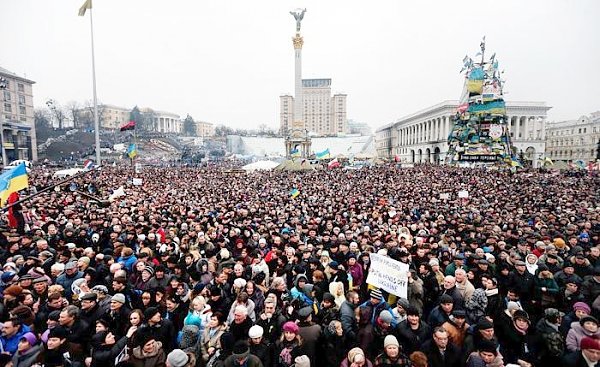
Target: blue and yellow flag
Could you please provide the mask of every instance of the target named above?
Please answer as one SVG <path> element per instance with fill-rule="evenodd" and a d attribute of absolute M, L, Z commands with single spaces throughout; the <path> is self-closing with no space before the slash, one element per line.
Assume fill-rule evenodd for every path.
<path fill-rule="evenodd" d="M 327 149 L 321 152 L 317 152 L 315 155 L 317 159 L 321 159 L 330 158 L 330 152 L 328 147 Z"/>
<path fill-rule="evenodd" d="M 290 197 L 293 199 L 297 197 L 298 195 L 299 197 L 300 191 L 296 188 L 295 188 L 290 191 Z"/>
<path fill-rule="evenodd" d="M 0 207 L 3 207 L 8 198 L 12 193 L 17 192 L 24 189 L 28 187 L 28 177 L 25 165 L 26 164 L 22 163 L 14 168 L 5 172 L 0 175 Z"/>
<path fill-rule="evenodd" d="M 295 148 L 290 151 L 290 156 L 293 157 L 300 157 L 301 155 L 301 153 L 299 149 Z"/>
<path fill-rule="evenodd" d="M 134 159 L 138 154 L 137 148 L 135 144 L 130 144 L 130 145 L 127 151 L 127 156 L 128 154 L 129 158 Z"/>

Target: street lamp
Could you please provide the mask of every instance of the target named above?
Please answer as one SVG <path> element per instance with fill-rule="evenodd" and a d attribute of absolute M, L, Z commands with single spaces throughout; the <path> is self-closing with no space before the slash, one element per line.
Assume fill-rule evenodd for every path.
<path fill-rule="evenodd" d="M 4 117 L 0 117 L 0 147 L 3 165 L 4 165 L 8 164 L 7 159 L 4 140 L 3 118 Z M 8 80 L 5 78 L 0 76 L 0 90 L 5 91 L 8 86 Z"/>

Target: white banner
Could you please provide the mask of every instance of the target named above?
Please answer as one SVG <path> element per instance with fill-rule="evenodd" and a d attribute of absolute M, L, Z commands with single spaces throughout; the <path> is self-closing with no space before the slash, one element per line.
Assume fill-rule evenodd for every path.
<path fill-rule="evenodd" d="M 141 186 L 143 182 L 142 179 L 138 178 L 133 178 L 132 180 L 132 184 L 136 186 Z"/>
<path fill-rule="evenodd" d="M 409 265 L 392 259 L 388 257 L 372 253 L 370 256 L 371 265 L 366 283 L 373 285 L 399 297 L 407 298 L 408 279 Z"/>

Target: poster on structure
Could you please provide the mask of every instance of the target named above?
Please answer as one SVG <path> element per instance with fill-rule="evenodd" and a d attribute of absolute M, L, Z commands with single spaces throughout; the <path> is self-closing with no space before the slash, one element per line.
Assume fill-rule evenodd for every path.
<path fill-rule="evenodd" d="M 389 293 L 400 297 L 407 298 L 409 265 L 378 254 L 372 253 L 370 255 L 371 265 L 367 279 L 367 283 L 382 289 Z"/>

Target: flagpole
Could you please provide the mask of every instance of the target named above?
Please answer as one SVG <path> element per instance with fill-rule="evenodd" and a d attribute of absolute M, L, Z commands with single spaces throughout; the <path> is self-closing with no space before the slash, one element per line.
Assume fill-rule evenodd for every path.
<path fill-rule="evenodd" d="M 92 65 L 93 87 L 94 118 L 95 134 L 96 156 L 96 163 L 99 167 L 101 165 L 100 142 L 99 125 L 99 121 L 97 101 L 96 85 L 95 64 L 94 42 L 93 29 L 93 12 L 91 8 L 89 8 L 90 18 L 91 40 Z"/>

